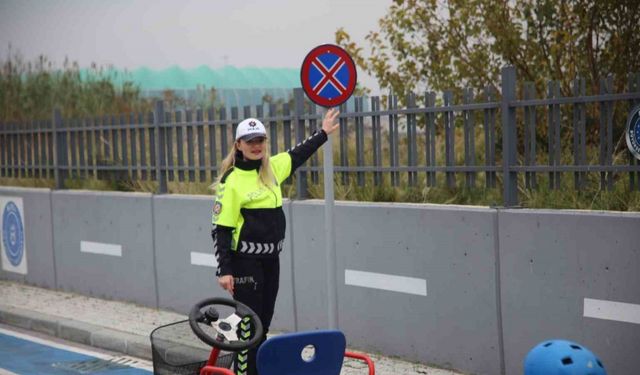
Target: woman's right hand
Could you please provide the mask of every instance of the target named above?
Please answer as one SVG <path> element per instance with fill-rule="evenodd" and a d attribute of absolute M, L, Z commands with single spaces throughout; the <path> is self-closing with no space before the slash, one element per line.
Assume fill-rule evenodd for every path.
<path fill-rule="evenodd" d="M 233 297 L 234 287 L 234 280 L 232 275 L 226 275 L 218 277 L 218 282 L 221 287 L 225 290 L 227 290 Z"/>

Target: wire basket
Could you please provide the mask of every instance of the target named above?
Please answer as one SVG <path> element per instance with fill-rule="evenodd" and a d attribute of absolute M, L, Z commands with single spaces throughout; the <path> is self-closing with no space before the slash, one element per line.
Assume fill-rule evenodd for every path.
<path fill-rule="evenodd" d="M 183 320 L 156 328 L 150 335 L 151 343 L 154 374 L 163 375 L 175 374 L 182 375 L 194 375 L 199 374 L 201 369 L 206 365 L 212 348 L 204 343 L 193 334 L 188 320 Z M 231 368 L 233 357 L 233 353 L 229 352 L 221 352 L 216 363 L 216 367 Z"/>

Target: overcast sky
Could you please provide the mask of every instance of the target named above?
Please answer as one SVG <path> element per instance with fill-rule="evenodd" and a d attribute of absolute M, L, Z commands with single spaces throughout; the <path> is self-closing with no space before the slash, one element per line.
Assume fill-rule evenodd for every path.
<path fill-rule="evenodd" d="M 131 69 L 144 66 L 156 69 L 163 69 L 173 65 L 188 68 L 206 65 L 217 69 L 226 63 L 235 66 L 276 67 L 299 68 L 308 51 L 319 44 L 335 42 L 334 33 L 340 27 L 344 27 L 356 41 L 362 43 L 368 31 L 377 29 L 377 23 L 391 4 L 391 0 L 175 0 L 0 0 L 0 58 L 6 59 L 9 44 L 29 61 L 42 53 L 60 66 L 66 56 L 86 67 L 93 63 Z M 371 87 L 373 80 L 359 73 L 359 81 Z"/>

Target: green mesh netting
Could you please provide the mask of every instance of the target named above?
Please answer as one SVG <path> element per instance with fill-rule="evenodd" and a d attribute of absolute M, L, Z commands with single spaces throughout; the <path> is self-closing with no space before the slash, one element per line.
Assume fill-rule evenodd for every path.
<path fill-rule="evenodd" d="M 198 86 L 213 87 L 217 89 L 247 89 L 260 88 L 264 89 L 277 88 L 291 88 L 300 86 L 299 69 L 291 68 L 262 68 L 252 67 L 238 68 L 231 66 L 227 66 L 217 69 L 212 69 L 206 66 L 202 66 L 192 69 L 185 69 L 175 66 L 162 70 L 154 70 L 144 67 L 135 69 L 130 71 L 114 69 L 109 70 L 105 73 L 116 84 L 121 84 L 127 81 L 132 81 L 139 85 L 142 90 L 187 89 L 193 89 Z M 85 77 L 91 73 L 85 69 L 82 73 Z"/>
<path fill-rule="evenodd" d="M 205 66 L 192 69 L 185 69 L 175 66 L 162 70 L 155 70 L 144 67 L 129 71 L 114 69 L 103 72 L 116 85 L 121 85 L 127 81 L 133 82 L 139 86 L 144 96 L 160 96 L 164 90 L 172 90 L 177 95 L 191 102 L 205 100 L 209 97 L 207 91 L 213 87 L 217 92 L 217 102 L 232 106 L 239 106 L 259 104 L 264 96 L 268 95 L 275 99 L 286 99 L 291 96 L 292 88 L 300 86 L 299 69 L 289 68 L 262 68 L 252 67 L 238 68 L 231 66 L 215 69 Z M 87 77 L 92 74 L 90 70 L 83 70 L 80 75 Z"/>

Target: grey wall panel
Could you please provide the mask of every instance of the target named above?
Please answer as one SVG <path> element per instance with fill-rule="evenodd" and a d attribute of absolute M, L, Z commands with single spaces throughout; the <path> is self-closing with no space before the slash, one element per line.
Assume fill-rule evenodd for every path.
<path fill-rule="evenodd" d="M 0 267 L 0 279 L 19 281 L 47 288 L 56 288 L 52 232 L 51 203 L 51 189 L 25 188 L 10 188 L 0 187 L 0 196 L 11 197 L 21 197 L 23 201 L 23 219 L 25 227 L 25 241 L 27 258 L 27 275 L 4 271 Z"/>
<path fill-rule="evenodd" d="M 227 293 L 218 286 L 214 267 L 208 266 L 191 264 L 191 252 L 213 255 L 211 235 L 211 219 L 212 197 L 176 195 L 157 195 L 153 197 L 155 233 L 155 252 L 158 277 L 159 307 L 171 309 L 183 313 L 188 313 L 193 304 L 204 298 L 217 297 L 228 297 Z"/>
<path fill-rule="evenodd" d="M 335 208 L 339 326 L 345 333 L 350 345 L 416 360 L 436 363 L 482 374 L 499 374 L 499 357 L 494 257 L 495 251 L 494 226 L 495 210 L 400 204 L 365 205 L 341 202 Z M 300 330 L 326 328 L 328 323 L 323 203 L 319 201 L 293 202 L 296 305 Z M 421 279 L 427 282 L 427 296 L 349 285 L 345 285 L 345 269 Z"/>
<path fill-rule="evenodd" d="M 166 308 L 187 314 L 193 304 L 205 298 L 216 297 L 230 298 L 229 294 L 218 286 L 214 266 L 192 264 L 192 252 L 213 256 L 211 233 L 211 215 L 213 198 L 205 196 L 171 195 L 154 196 L 154 213 L 156 260 L 158 276 L 159 304 L 161 308 Z M 290 270 L 290 248 L 285 246 L 281 259 L 281 284 L 272 328 L 278 330 L 293 330 L 293 306 Z M 285 203 L 284 209 L 286 215 L 288 203 Z"/>
<path fill-rule="evenodd" d="M 460 208 L 442 206 L 397 204 L 362 205 L 350 203 L 340 205 L 336 212 L 336 234 L 338 259 L 339 311 L 340 328 L 346 332 L 349 342 L 378 350 L 390 355 L 397 355 L 413 360 L 434 363 L 480 374 L 496 374 L 500 373 L 494 260 L 495 248 L 493 219 L 496 212 L 486 209 Z M 426 280 L 427 290 L 426 296 L 349 285 L 345 285 L 345 269 L 364 271 Z"/>
<path fill-rule="evenodd" d="M 290 332 L 297 331 L 297 325 L 295 313 L 295 297 L 293 287 L 293 271 L 294 273 L 293 263 L 294 255 L 292 245 L 293 238 L 291 209 L 292 203 L 288 200 L 283 200 L 283 209 L 285 214 L 287 225 L 286 237 L 280 257 L 280 285 L 274 315 L 270 329 Z"/>
<path fill-rule="evenodd" d="M 157 306 L 154 266 L 152 227 L 152 195 L 141 193 L 102 193 L 82 191 L 59 191 L 52 194 L 55 260 L 57 275 L 57 285 L 60 289 L 109 298 L 136 302 L 148 306 Z M 81 241 L 114 246 L 121 246 L 121 256 L 81 252 Z"/>
<path fill-rule="evenodd" d="M 640 231 L 640 213 L 589 213 L 581 211 L 521 210 L 499 210 L 500 250 L 505 356 L 508 375 L 522 374 L 522 362 L 527 352 L 537 343 L 547 339 L 560 338 L 576 341 L 588 347 L 601 357 L 609 374 L 636 375 L 640 366 L 637 347 L 640 342 L 640 324 L 584 317 L 585 298 L 639 305 L 640 298 L 640 246 L 636 236 Z"/>
<path fill-rule="evenodd" d="M 293 266 L 295 301 L 297 328 L 301 331 L 328 328 L 326 272 L 326 257 L 324 237 L 324 216 L 323 201 L 293 201 L 291 205 L 291 215 L 294 219 L 288 223 L 292 231 L 293 255 Z"/>

